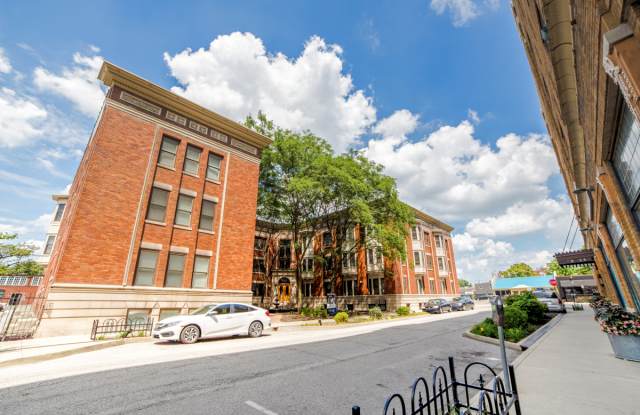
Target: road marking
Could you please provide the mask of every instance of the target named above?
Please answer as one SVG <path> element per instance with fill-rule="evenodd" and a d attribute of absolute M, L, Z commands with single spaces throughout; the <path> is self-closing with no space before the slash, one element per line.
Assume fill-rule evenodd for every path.
<path fill-rule="evenodd" d="M 249 401 L 245 401 L 245 404 L 267 415 L 278 415 L 278 414 L 265 408 L 262 406 L 252 401 L 248 400 Z"/>
<path fill-rule="evenodd" d="M 492 357 L 486 357 L 487 360 L 497 361 L 501 360 L 500 359 Z"/>

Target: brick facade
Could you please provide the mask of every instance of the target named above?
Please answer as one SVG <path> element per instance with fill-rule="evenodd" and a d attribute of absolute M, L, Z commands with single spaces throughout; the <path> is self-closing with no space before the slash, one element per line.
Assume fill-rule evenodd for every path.
<path fill-rule="evenodd" d="M 88 330 L 87 319 L 95 317 L 124 318 L 130 308 L 149 310 L 149 316 L 157 318 L 162 308 L 178 308 L 185 312 L 204 303 L 232 298 L 249 301 L 252 279 L 252 248 L 254 240 L 260 151 L 271 141 L 264 137 L 106 62 L 99 77 L 109 88 L 103 108 L 72 185 L 66 209 L 45 276 L 43 291 L 48 298 L 41 325 L 41 335 L 56 333 L 69 321 L 76 330 Z M 205 287 L 191 288 L 196 255 L 209 260 Z M 166 195 L 163 220 L 152 220 L 149 215 L 153 188 Z M 151 278 L 136 280 L 137 268 L 149 268 L 140 258 L 141 249 L 155 253 L 157 259 Z M 172 253 L 183 260 L 181 283 L 168 286 L 169 258 Z M 213 225 L 200 230 L 201 209 L 205 201 L 213 207 Z M 182 203 L 182 224 L 177 224 L 179 198 L 192 200 L 190 218 Z M 76 303 L 80 293 L 89 298 L 80 312 Z M 189 172 L 185 170 L 187 146 L 191 146 Z M 162 153 L 164 140 L 174 144 Z M 215 161 L 207 174 L 210 153 Z"/>

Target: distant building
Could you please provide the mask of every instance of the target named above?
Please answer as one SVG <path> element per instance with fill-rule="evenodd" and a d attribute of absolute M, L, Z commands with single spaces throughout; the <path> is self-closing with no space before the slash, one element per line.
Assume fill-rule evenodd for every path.
<path fill-rule="evenodd" d="M 490 296 L 494 295 L 493 287 L 491 282 L 473 283 L 473 294 L 475 298 L 480 300 L 489 298 Z"/>
<path fill-rule="evenodd" d="M 533 291 L 537 289 L 552 289 L 551 280 L 555 278 L 553 275 L 547 275 L 543 276 L 517 277 L 497 278 L 492 281 L 492 286 L 493 292 L 497 295 L 508 295 L 528 291 Z"/>
<path fill-rule="evenodd" d="M 553 1 L 531 0 L 512 0 L 513 14 L 532 70 L 545 120 L 585 247 L 590 251 L 585 257 L 594 263 L 594 276 L 599 292 L 632 311 L 640 310 L 640 104 L 640 8 L 637 1 L 611 0 L 584 1 L 558 0 Z"/>

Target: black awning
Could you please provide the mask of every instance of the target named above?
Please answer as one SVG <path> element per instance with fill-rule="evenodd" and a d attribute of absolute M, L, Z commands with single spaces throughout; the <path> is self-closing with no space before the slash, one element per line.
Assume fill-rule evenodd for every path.
<path fill-rule="evenodd" d="M 560 266 L 566 267 L 575 266 L 590 265 L 594 264 L 594 254 L 592 249 L 585 249 L 581 250 L 560 253 L 556 253 L 554 256 Z"/>

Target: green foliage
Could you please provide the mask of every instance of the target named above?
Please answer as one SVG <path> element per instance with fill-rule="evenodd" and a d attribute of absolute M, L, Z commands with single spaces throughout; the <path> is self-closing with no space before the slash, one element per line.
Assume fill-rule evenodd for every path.
<path fill-rule="evenodd" d="M 300 314 L 306 317 L 308 317 L 326 319 L 328 318 L 328 313 L 327 309 L 322 306 L 319 306 L 315 308 L 306 307 L 302 307 Z"/>
<path fill-rule="evenodd" d="M 384 318 L 383 313 L 379 306 L 378 308 L 377 306 L 370 309 L 369 310 L 369 318 L 373 320 L 380 320 Z"/>
<path fill-rule="evenodd" d="M 512 307 L 516 307 L 524 311 L 527 316 L 527 321 L 532 324 L 537 324 L 545 322 L 546 318 L 545 314 L 547 311 L 546 305 L 542 303 L 530 292 L 525 292 L 520 294 L 508 296 L 505 300 L 506 308 Z"/>
<path fill-rule="evenodd" d="M 532 276 L 536 275 L 535 271 L 528 265 L 524 263 L 515 263 L 505 270 L 500 272 L 501 277 L 515 277 Z"/>
<path fill-rule="evenodd" d="M 405 306 L 399 306 L 396 310 L 396 314 L 399 316 L 406 316 L 410 314 L 410 310 L 409 307 Z"/>
<path fill-rule="evenodd" d="M 527 315 L 523 310 L 516 306 L 513 305 L 505 307 L 504 312 L 504 321 L 505 329 L 518 328 L 526 328 L 528 323 L 528 319 Z"/>
<path fill-rule="evenodd" d="M 43 266 L 28 258 L 33 254 L 34 247 L 28 245 L 23 243 L 14 243 L 10 242 L 17 238 L 17 234 L 6 233 L 0 232 L 0 275 L 10 275 L 14 274 L 21 275 L 43 275 Z M 8 243 L 3 241 L 11 241 Z"/>
<path fill-rule="evenodd" d="M 341 311 L 342 312 L 338 312 L 334 317 L 335 322 L 338 324 L 347 323 L 349 319 L 349 316 L 347 312 Z"/>
<path fill-rule="evenodd" d="M 473 285 L 470 282 L 464 279 L 458 278 L 459 287 L 470 287 Z"/>
<path fill-rule="evenodd" d="M 516 343 L 528 336 L 529 332 L 525 329 L 521 327 L 513 327 L 511 328 L 505 329 L 505 339 L 508 341 Z"/>
<path fill-rule="evenodd" d="M 480 323 L 474 326 L 470 331 L 474 334 L 494 338 L 498 338 L 498 328 L 494 322 L 491 318 L 487 318 Z"/>
<path fill-rule="evenodd" d="M 580 275 L 592 275 L 593 271 L 591 266 L 562 267 L 558 263 L 556 259 L 554 259 L 546 265 L 546 269 L 547 273 L 552 274 L 563 276 Z"/>

